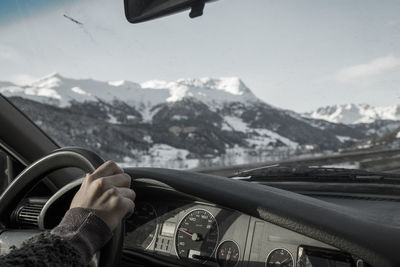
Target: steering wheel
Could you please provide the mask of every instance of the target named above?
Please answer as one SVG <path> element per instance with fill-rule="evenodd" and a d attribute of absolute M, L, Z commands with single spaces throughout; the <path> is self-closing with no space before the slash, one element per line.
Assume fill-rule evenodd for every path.
<path fill-rule="evenodd" d="M 31 188 L 49 174 L 55 171 L 63 168 L 72 167 L 78 168 L 87 173 L 91 173 L 105 161 L 95 153 L 81 148 L 68 147 L 57 150 L 33 163 L 20 173 L 3 193 L 0 197 L 0 217 L 3 224 L 7 226 L 9 222 L 10 215 L 18 203 L 26 194 Z M 96 260 L 99 267 L 114 266 L 118 265 L 121 253 L 124 234 L 123 225 L 121 224 L 114 230 L 112 239 L 102 248 Z M 17 230 L 23 233 L 24 230 Z"/>

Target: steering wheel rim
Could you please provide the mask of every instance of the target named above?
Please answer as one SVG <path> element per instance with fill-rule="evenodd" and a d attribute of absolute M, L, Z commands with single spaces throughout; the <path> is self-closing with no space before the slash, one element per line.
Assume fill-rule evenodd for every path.
<path fill-rule="evenodd" d="M 93 152 L 85 149 L 73 147 L 66 147 L 55 151 L 31 164 L 20 173 L 0 196 L 0 214 L 1 220 L 4 225 L 9 225 L 9 220 L 11 212 L 16 206 L 18 202 L 15 199 L 19 200 L 36 184 L 49 174 L 55 171 L 63 168 L 72 167 L 78 168 L 87 173 L 91 173 L 105 161 L 100 156 Z M 114 230 L 112 239 L 100 250 L 100 258 L 98 264 L 100 267 L 113 266 L 118 266 L 122 247 L 124 230 L 122 223 Z M 8 216 L 4 216 L 4 214 L 8 214 Z"/>

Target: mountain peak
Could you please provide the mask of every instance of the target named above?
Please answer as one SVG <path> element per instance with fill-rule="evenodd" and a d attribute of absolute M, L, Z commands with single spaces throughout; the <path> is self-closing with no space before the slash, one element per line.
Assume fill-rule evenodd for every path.
<path fill-rule="evenodd" d="M 186 97 L 196 98 L 201 101 L 206 103 L 215 102 L 256 102 L 260 101 L 251 91 L 239 78 L 235 77 L 209 78 L 208 77 L 199 79 L 193 78 L 178 79 L 176 82 L 169 82 L 157 80 L 148 81 L 141 84 L 141 88 L 152 89 L 161 89 L 168 90 L 171 96 L 166 100 L 169 102 L 174 102 L 179 101 Z"/>
<path fill-rule="evenodd" d="M 204 78 L 183 78 L 179 79 L 175 82 L 169 82 L 158 80 L 154 80 L 146 81 L 140 85 L 144 88 L 161 89 L 170 88 L 177 85 L 188 86 L 194 88 L 200 88 L 221 90 L 234 95 L 242 95 L 246 93 L 252 93 L 250 89 L 237 77 L 230 77 L 212 78 L 206 77 Z"/>
<path fill-rule="evenodd" d="M 37 83 L 43 81 L 54 79 L 65 79 L 62 75 L 57 72 L 52 72 L 54 73 L 51 73 L 40 78 L 35 81 L 32 82 L 32 84 Z"/>
<path fill-rule="evenodd" d="M 376 107 L 366 104 L 344 104 L 340 105 L 335 105 L 322 107 L 312 112 L 306 113 L 303 116 L 308 117 L 315 119 L 320 119 L 335 123 L 353 124 L 362 123 L 370 123 L 376 120 L 400 120 L 400 105 L 396 105 L 384 107 Z"/>
<path fill-rule="evenodd" d="M 236 95 L 252 94 L 251 90 L 244 84 L 242 80 L 237 77 L 223 77 L 218 79 L 206 78 L 200 79 L 202 82 L 213 88 L 220 90 L 222 90 L 231 94 Z"/>
<path fill-rule="evenodd" d="M 204 77 L 206 78 L 195 79 L 191 78 L 185 79 L 179 79 L 176 83 L 197 88 L 203 88 L 223 91 L 230 94 L 234 95 L 238 95 L 238 96 L 246 94 L 252 94 L 251 90 L 237 77 L 226 77 L 216 78 Z"/>
<path fill-rule="evenodd" d="M 56 72 L 54 72 L 52 73 L 34 81 L 32 83 L 25 85 L 34 88 L 56 88 L 60 87 L 60 86 L 66 78 Z"/>

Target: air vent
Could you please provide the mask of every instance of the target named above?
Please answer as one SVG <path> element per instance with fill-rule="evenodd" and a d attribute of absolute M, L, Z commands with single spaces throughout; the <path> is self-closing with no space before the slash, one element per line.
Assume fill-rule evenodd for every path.
<path fill-rule="evenodd" d="M 34 228 L 38 227 L 38 222 L 40 213 L 47 200 L 47 198 L 30 198 L 28 199 L 24 199 L 17 208 L 14 213 L 14 220 L 13 220 L 17 225 L 21 227 Z"/>

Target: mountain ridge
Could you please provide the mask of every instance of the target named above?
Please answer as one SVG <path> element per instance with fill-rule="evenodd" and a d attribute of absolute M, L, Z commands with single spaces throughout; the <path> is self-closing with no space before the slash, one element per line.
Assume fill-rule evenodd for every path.
<path fill-rule="evenodd" d="M 21 86 L 8 83 L 0 83 L 0 93 L 5 95 L 58 143 L 62 146 L 76 145 L 86 147 L 95 151 L 105 158 L 110 158 L 132 166 L 151 166 L 181 168 L 219 166 L 259 162 L 275 159 L 280 159 L 298 154 L 331 152 L 357 145 L 362 140 L 384 135 L 400 127 L 400 122 L 382 121 L 378 123 L 358 125 L 349 125 L 311 118 L 295 112 L 274 107 L 256 97 L 246 85 L 238 78 L 221 78 L 181 79 L 175 82 L 151 81 L 139 84 L 134 82 L 120 81 L 107 82 L 90 79 L 70 79 L 57 74 L 51 74 L 29 85 Z"/>
<path fill-rule="evenodd" d="M 400 104 L 396 105 L 388 106 L 376 107 L 366 104 L 344 104 L 342 105 L 336 105 L 321 107 L 314 111 L 302 114 L 305 117 L 315 119 L 320 119 L 335 123 L 353 124 L 366 123 L 371 123 L 378 120 L 387 120 L 400 121 Z"/>
<path fill-rule="evenodd" d="M 148 81 L 141 84 L 128 81 L 116 81 L 106 82 L 89 79 L 73 79 L 64 77 L 57 73 L 54 73 L 24 86 L 8 83 L 0 89 L 0 93 L 9 96 L 19 96 L 44 103 L 48 103 L 62 107 L 70 106 L 71 101 L 81 102 L 102 100 L 107 102 L 111 102 L 115 100 L 125 102 L 132 105 L 143 104 L 152 107 L 165 102 L 175 102 L 190 97 L 197 99 L 211 106 L 220 106 L 226 102 L 238 102 L 247 103 L 260 101 L 240 79 L 235 77 L 188 79 L 180 79 L 174 82 L 156 81 Z"/>

